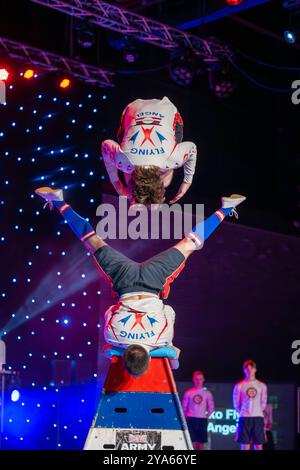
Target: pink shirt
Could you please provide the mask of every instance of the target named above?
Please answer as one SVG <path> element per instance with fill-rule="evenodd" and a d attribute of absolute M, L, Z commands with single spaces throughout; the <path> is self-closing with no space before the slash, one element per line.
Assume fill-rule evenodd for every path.
<path fill-rule="evenodd" d="M 258 380 L 247 380 L 245 379 L 235 385 L 233 393 L 233 403 L 234 407 L 238 412 L 240 417 L 264 417 L 263 411 L 265 410 L 267 402 L 267 386 L 262 382 Z"/>
<path fill-rule="evenodd" d="M 214 409 L 214 402 L 213 397 L 211 392 L 203 388 L 192 387 L 185 392 L 182 402 L 182 408 L 184 413 L 186 417 L 207 418 L 213 413 Z"/>

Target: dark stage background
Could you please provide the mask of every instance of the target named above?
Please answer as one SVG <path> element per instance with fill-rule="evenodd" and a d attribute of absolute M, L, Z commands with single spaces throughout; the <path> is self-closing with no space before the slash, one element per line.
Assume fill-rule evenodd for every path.
<path fill-rule="evenodd" d="M 292 363 L 292 342 L 300 337 L 299 303 L 299 262 L 300 256 L 299 221 L 299 106 L 292 105 L 290 93 L 277 93 L 260 88 L 239 75 L 239 86 L 231 97 L 221 100 L 213 95 L 202 75 L 189 87 L 180 87 L 171 81 L 166 69 L 151 71 L 145 61 L 140 66 L 145 72 L 139 73 L 120 65 L 116 57 L 106 49 L 99 56 L 108 67 L 114 62 L 118 71 L 113 89 L 102 89 L 78 82 L 68 91 L 58 90 L 53 73 L 38 77 L 33 81 L 24 81 L 15 70 L 8 83 L 7 106 L 0 107 L 0 257 L 2 268 L 0 274 L 0 333 L 7 346 L 7 368 L 20 373 L 20 386 L 30 390 L 31 414 L 43 417 L 42 394 L 50 392 L 49 407 L 55 404 L 55 388 L 88 383 L 92 380 L 101 382 L 108 362 L 98 354 L 102 343 L 102 322 L 104 310 L 111 304 L 109 288 L 101 278 L 86 251 L 55 211 L 42 210 L 42 201 L 33 195 L 34 188 L 44 185 L 65 188 L 66 198 L 80 214 L 97 223 L 96 210 L 105 195 L 112 193 L 100 154 L 100 142 L 106 138 L 115 138 L 120 114 L 127 103 L 137 98 L 169 97 L 177 106 L 184 118 L 184 139 L 197 143 L 199 155 L 194 183 L 182 203 L 204 203 L 206 217 L 218 207 L 220 196 L 230 193 L 246 194 L 247 200 L 239 210 L 240 220 L 227 222 L 208 240 L 203 250 L 193 255 L 172 288 L 168 301 L 177 312 L 174 344 L 182 349 L 181 368 L 174 373 L 177 381 L 190 381 L 193 369 L 203 369 L 209 382 L 234 382 L 241 379 L 241 363 L 250 356 L 258 363 L 258 377 L 268 382 L 300 385 L 300 366 Z M 172 241 L 113 241 L 112 245 L 137 260 L 142 260 L 171 245 Z M 277 50 L 270 38 L 265 40 L 262 54 L 269 57 L 291 59 L 292 55 L 282 44 Z M 15 28 L 15 38 L 34 43 L 38 31 L 29 25 L 35 19 L 29 17 L 28 27 Z M 36 444 L 37 448 L 47 444 L 70 449 L 62 423 L 61 436 L 46 434 L 44 444 Z M 46 22 L 38 46 L 49 47 L 51 24 Z M 156 60 L 155 50 L 146 45 L 141 54 L 150 62 Z M 174 194 L 182 176 L 179 170 L 167 195 L 169 200 Z M 62 17 L 50 11 L 49 18 L 55 18 L 58 33 L 65 29 Z M 246 33 L 235 27 L 232 39 L 245 44 Z M 260 50 L 261 40 L 254 34 L 248 53 Z M 24 411 L 22 425 L 16 424 L 16 429 L 24 434 L 28 417 Z M 219 34 L 229 38 L 232 30 L 222 23 Z M 9 22 L 0 18 L 3 34 L 9 35 Z M 295 70 L 283 85 L 287 88 L 300 72 Z M 52 45 L 59 52 L 61 38 L 57 32 Z M 93 410 L 85 411 L 83 407 L 79 419 L 92 416 Z M 78 410 L 86 398 L 78 391 Z M 14 66 L 12 61 L 2 57 L 4 65 Z M 29 448 L 26 439 L 21 444 L 17 433 L 18 445 Z M 164 59 L 158 52 L 158 69 Z M 41 16 L 41 25 L 48 15 L 44 12 Z M 20 23 L 24 5 L 18 11 Z M 78 426 L 77 435 L 86 435 Z M 262 78 L 270 79 L 270 70 Z M 18 447 L 13 439 L 9 446 Z M 57 423 L 57 413 L 52 419 Z"/>

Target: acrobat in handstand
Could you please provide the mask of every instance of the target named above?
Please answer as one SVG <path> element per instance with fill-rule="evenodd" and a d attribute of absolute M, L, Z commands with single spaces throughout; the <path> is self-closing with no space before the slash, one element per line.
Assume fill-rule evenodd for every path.
<path fill-rule="evenodd" d="M 222 198 L 222 207 L 201 223 L 196 225 L 188 235 L 172 247 L 141 263 L 130 259 L 110 246 L 99 236 L 88 222 L 77 214 L 64 199 L 63 190 L 43 187 L 38 189 L 34 192 L 57 208 L 72 229 L 92 254 L 101 272 L 111 284 L 118 297 L 118 302 L 107 310 L 105 314 L 105 321 L 104 336 L 107 343 L 124 349 L 124 361 L 127 371 L 134 376 L 139 376 L 147 370 L 149 364 L 151 352 L 161 347 L 172 346 L 174 331 L 175 313 L 172 307 L 164 304 L 162 299 L 167 299 L 170 289 L 170 285 L 182 270 L 188 257 L 203 244 L 224 219 L 228 215 L 241 203 L 246 199 L 244 196 L 234 195 Z"/>

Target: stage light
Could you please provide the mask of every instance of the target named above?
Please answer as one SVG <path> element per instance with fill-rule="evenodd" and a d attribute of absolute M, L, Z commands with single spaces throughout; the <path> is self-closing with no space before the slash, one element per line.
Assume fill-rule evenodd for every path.
<path fill-rule="evenodd" d="M 95 43 L 95 36 L 93 32 L 88 30 L 80 30 L 79 32 L 78 30 L 78 35 L 77 40 L 79 45 L 80 45 L 84 48 L 91 48 Z"/>
<path fill-rule="evenodd" d="M 59 87 L 63 89 L 65 89 L 69 87 L 70 87 L 71 83 L 70 79 L 66 78 L 65 78 L 61 80 L 59 84 Z"/>
<path fill-rule="evenodd" d="M 80 20 L 75 26 L 75 30 L 77 30 L 77 40 L 78 44 L 84 48 L 91 48 L 95 43 L 96 42 L 95 31 L 94 25 L 91 24 L 86 21 L 84 21 Z"/>
<path fill-rule="evenodd" d="M 231 72 L 227 67 L 222 67 L 224 68 L 209 71 L 208 77 L 209 81 L 209 86 L 210 90 L 214 93 L 216 97 L 221 98 L 225 98 L 231 96 L 235 90 L 236 86 L 234 78 Z"/>
<path fill-rule="evenodd" d="M 244 0 L 226 0 L 226 3 L 231 6 L 235 6 L 240 4 L 243 3 Z"/>
<path fill-rule="evenodd" d="M 226 80 L 222 79 L 224 80 L 215 83 L 215 87 L 214 92 L 216 96 L 222 98 L 230 96 L 233 93 L 234 89 L 232 82 L 230 80 Z"/>
<path fill-rule="evenodd" d="M 2 81 L 6 81 L 8 79 L 9 73 L 7 69 L 5 68 L 1 68 L 0 71 L 0 80 Z"/>
<path fill-rule="evenodd" d="M 183 60 L 173 62 L 170 66 L 170 75 L 173 81 L 179 85 L 183 86 L 187 86 L 191 85 L 192 82 L 194 77 L 194 72 L 192 67 L 190 63 L 186 62 Z"/>
<path fill-rule="evenodd" d="M 23 77 L 26 79 L 30 79 L 34 77 L 34 70 L 30 69 L 28 69 L 24 72 Z"/>
<path fill-rule="evenodd" d="M 199 60 L 195 59 L 194 55 L 185 51 L 177 51 L 171 53 L 170 60 L 169 70 L 170 76 L 173 81 L 179 85 L 183 86 L 187 86 L 191 85 L 196 76 L 203 74 L 204 72 L 203 64 L 201 64 Z"/>
<path fill-rule="evenodd" d="M 287 43 L 292 44 L 294 44 L 296 41 L 296 35 L 294 31 L 292 30 L 285 30 L 284 33 L 284 39 Z"/>
<path fill-rule="evenodd" d="M 131 37 L 124 34 L 122 37 L 116 37 L 113 35 L 108 38 L 110 47 L 118 51 L 125 62 L 130 64 L 135 62 L 139 59 L 140 55 L 139 48 L 140 50 L 140 44 Z"/>
<path fill-rule="evenodd" d="M 124 60 L 128 63 L 134 63 L 138 59 L 139 55 L 136 51 L 132 49 L 132 50 L 125 51 L 123 55 Z"/>
<path fill-rule="evenodd" d="M 13 402 L 17 402 L 20 398 L 20 393 L 18 389 L 13 389 L 11 392 L 11 396 L 10 394 L 11 400 Z"/>

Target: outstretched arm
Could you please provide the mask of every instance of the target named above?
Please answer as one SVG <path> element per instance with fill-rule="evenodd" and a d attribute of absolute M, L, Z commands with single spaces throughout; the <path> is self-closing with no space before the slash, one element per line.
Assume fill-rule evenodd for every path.
<path fill-rule="evenodd" d="M 184 415 L 186 416 L 188 410 L 189 402 L 189 394 L 187 390 L 184 394 L 183 400 L 182 400 L 181 404 Z"/>
<path fill-rule="evenodd" d="M 212 393 L 209 393 L 207 399 L 207 416 L 209 419 L 210 415 L 214 412 L 215 405 L 214 407 L 214 399 Z"/>
<path fill-rule="evenodd" d="M 103 159 L 109 178 L 117 193 L 121 196 L 127 196 L 127 192 L 119 177 L 118 170 L 116 164 L 116 153 L 119 149 L 119 144 L 118 144 L 112 140 L 105 140 L 101 146 L 102 155 Z"/>
<path fill-rule="evenodd" d="M 195 170 L 197 158 L 197 149 L 195 144 L 191 142 L 183 142 L 177 146 L 177 152 L 182 153 L 182 158 L 184 170 L 184 178 L 182 183 L 177 193 L 174 198 L 170 202 L 170 204 L 173 204 L 183 197 L 191 186 Z"/>
<path fill-rule="evenodd" d="M 267 399 L 268 395 L 267 391 L 267 387 L 264 383 L 264 385 L 261 392 L 261 405 L 262 411 L 264 411 L 266 407 L 267 403 Z"/>
<path fill-rule="evenodd" d="M 240 413 L 240 389 L 238 385 L 239 384 L 236 384 L 233 391 L 233 406 L 235 410 L 239 413 Z"/>

